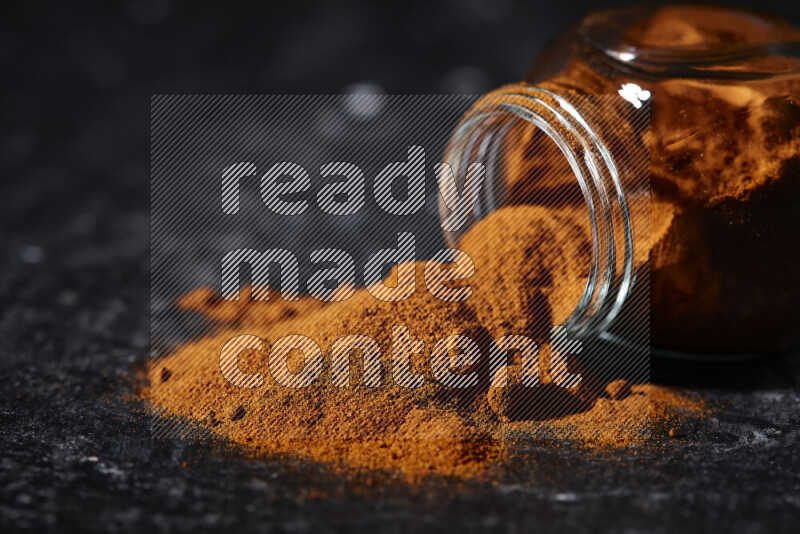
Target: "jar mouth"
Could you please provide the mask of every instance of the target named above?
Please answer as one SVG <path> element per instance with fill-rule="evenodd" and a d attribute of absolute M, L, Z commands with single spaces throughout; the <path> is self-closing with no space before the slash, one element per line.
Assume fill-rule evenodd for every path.
<path fill-rule="evenodd" d="M 632 227 L 626 199 L 615 164 L 603 142 L 572 103 L 561 96 L 542 88 L 522 84 L 508 86 L 486 96 L 466 115 L 455 131 L 445 158 L 452 165 L 458 187 L 464 187 L 467 164 L 492 154 L 497 147 L 494 140 L 502 137 L 507 130 L 506 120 L 525 121 L 547 135 L 567 161 L 582 192 L 591 233 L 591 262 L 584 290 L 572 314 L 564 325 L 574 338 L 583 338 L 603 330 L 612 322 L 633 285 L 633 244 Z M 489 158 L 486 164 L 486 182 L 472 216 L 473 223 L 508 203 L 508 198 L 502 194 L 506 186 L 495 178 L 493 159 Z M 459 235 L 445 234 L 445 240 L 457 247 Z M 441 214 L 447 213 L 445 207 L 440 203 Z"/>

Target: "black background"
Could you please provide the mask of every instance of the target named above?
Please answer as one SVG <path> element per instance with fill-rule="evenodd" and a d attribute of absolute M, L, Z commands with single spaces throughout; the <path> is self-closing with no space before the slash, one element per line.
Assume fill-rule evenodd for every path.
<path fill-rule="evenodd" d="M 360 84 L 388 93 L 477 93 L 520 78 L 545 41 L 582 14 L 607 2 L 514 2 L 506 0 L 383 3 L 155 2 L 73 2 L 3 2 L 0 21 L 0 83 L 2 87 L 0 317 L 0 528 L 37 531 L 152 531 L 236 528 L 245 531 L 345 531 L 349 525 L 380 530 L 528 530 L 706 531 L 792 530 L 800 516 L 799 436 L 800 376 L 796 358 L 774 359 L 744 366 L 705 367 L 702 384 L 690 384 L 690 364 L 654 362 L 654 380 L 693 385 L 725 410 L 699 427 L 687 429 L 688 441 L 607 458 L 570 449 L 534 448 L 526 465 L 516 466 L 495 486 L 434 481 L 421 490 L 395 484 L 372 487 L 343 480 L 324 468 L 295 461 L 247 461 L 176 441 L 150 441 L 147 420 L 130 396 L 135 366 L 146 360 L 149 349 L 149 96 L 167 93 L 340 93 Z M 799 17 L 800 3 L 748 2 L 751 6 Z"/>

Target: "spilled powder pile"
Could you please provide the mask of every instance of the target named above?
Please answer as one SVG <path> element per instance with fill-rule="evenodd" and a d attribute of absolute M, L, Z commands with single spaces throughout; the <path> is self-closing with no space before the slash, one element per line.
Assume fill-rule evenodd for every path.
<path fill-rule="evenodd" d="M 424 288 L 423 264 L 418 264 L 417 289 L 409 299 L 390 304 L 376 299 L 365 290 L 358 291 L 351 299 L 287 319 L 286 308 L 295 309 L 299 304 L 276 300 L 253 303 L 246 294 L 240 304 L 207 299 L 206 290 L 200 290 L 201 298 L 190 295 L 181 302 L 187 308 L 212 316 L 218 306 L 274 308 L 264 313 L 236 312 L 237 326 L 222 328 L 206 338 L 181 346 L 174 354 L 152 365 L 149 397 L 155 408 L 167 416 L 202 422 L 207 428 L 255 451 L 294 452 L 324 461 L 329 460 L 370 468 L 398 466 L 408 473 L 427 471 L 429 465 L 446 466 L 447 472 L 458 473 L 466 466 L 487 461 L 496 451 L 491 439 L 467 416 L 477 395 L 454 396 L 431 379 L 425 355 L 411 362 L 413 370 L 427 375 L 426 384 L 416 390 L 400 387 L 388 378 L 392 325 L 406 325 L 410 335 L 424 342 L 428 352 L 442 333 L 468 333 L 475 324 L 464 305 L 439 301 Z M 246 373 L 262 372 L 266 383 L 257 388 L 237 388 L 226 381 L 219 369 L 220 348 L 231 338 L 244 333 L 257 335 L 269 343 L 289 334 L 301 334 L 315 341 L 326 352 L 326 373 L 308 388 L 291 389 L 280 386 L 270 376 L 265 352 L 248 351 L 239 356 L 239 368 Z M 329 347 L 339 338 L 352 334 L 369 336 L 381 345 L 383 360 L 380 388 L 364 386 L 362 358 L 352 357 L 351 386 L 339 387 L 329 384 Z M 303 367 L 302 356 L 288 366 L 294 373 Z"/>
<path fill-rule="evenodd" d="M 651 441 L 651 430 L 658 427 L 660 435 L 684 418 L 700 418 L 706 410 L 701 402 L 651 386 L 625 383 L 601 384 L 574 359 L 567 359 L 567 369 L 551 369 L 546 327 L 563 318 L 580 294 L 587 274 L 572 255 L 585 253 L 587 238 L 580 224 L 571 223 L 568 215 L 528 206 L 503 208 L 477 224 L 464 236 L 462 246 L 474 260 L 477 272 L 468 281 L 475 293 L 465 302 L 448 303 L 433 297 L 424 284 L 424 262 L 416 265 L 416 291 L 406 300 L 389 303 L 378 300 L 362 288 L 346 302 L 323 305 L 311 299 L 252 301 L 245 290 L 240 301 L 223 301 L 208 289 L 199 289 L 183 298 L 178 306 L 216 320 L 218 327 L 207 337 L 184 344 L 150 366 L 150 387 L 144 392 L 156 413 L 179 429 L 181 424 L 197 425 L 256 454 L 289 453 L 344 467 L 394 471 L 413 479 L 430 473 L 475 477 L 511 452 L 515 442 L 571 443 L 603 448 Z M 289 389 L 275 382 L 269 371 L 269 349 L 276 340 L 291 333 L 304 335 L 319 344 L 325 359 L 323 375 L 306 389 Z M 351 355 L 350 383 L 344 388 L 331 384 L 331 345 L 346 335 L 367 335 L 380 345 L 382 361 L 379 387 L 365 386 L 362 354 Z M 477 362 L 461 359 L 451 350 L 451 369 L 457 373 L 477 372 L 479 380 L 476 386 L 456 390 L 440 385 L 431 373 L 431 352 L 437 341 L 451 334 L 464 334 L 476 342 L 482 355 Z M 538 388 L 521 386 L 521 363 L 517 351 L 492 377 L 488 362 L 489 341 L 507 333 L 525 334 L 540 343 Z M 264 339 L 263 351 L 248 350 L 239 354 L 238 368 L 244 373 L 261 373 L 264 381 L 258 388 L 239 388 L 229 383 L 220 372 L 219 353 L 227 341 L 245 333 Z M 426 378 L 418 389 L 401 388 L 392 381 L 392 326 L 405 325 L 411 337 L 424 342 L 424 351 L 411 357 L 411 369 Z M 570 390 L 556 385 L 553 380 L 559 372 L 580 373 L 583 380 Z M 304 368 L 303 356 L 297 351 L 289 357 L 289 371 L 296 374 Z M 508 379 L 502 388 L 500 375 Z"/>

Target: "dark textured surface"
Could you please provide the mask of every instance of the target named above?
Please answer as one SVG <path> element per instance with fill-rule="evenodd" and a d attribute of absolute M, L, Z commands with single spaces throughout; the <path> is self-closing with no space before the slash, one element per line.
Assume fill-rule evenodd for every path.
<path fill-rule="evenodd" d="M 704 368 L 701 379 L 684 363 L 660 363 L 654 369 L 653 380 L 677 382 L 701 391 L 719 413 L 660 447 L 632 449 L 606 457 L 567 448 L 532 448 L 490 484 L 435 480 L 420 489 L 397 483 L 374 484 L 370 474 L 346 480 L 325 468 L 290 459 L 250 460 L 182 442 L 150 440 L 147 419 L 132 399 L 134 369 L 149 353 L 148 196 L 148 103 L 150 94 L 169 92 L 336 92 L 355 82 L 371 82 L 390 92 L 479 91 L 520 76 L 542 42 L 583 8 L 469 2 L 459 8 L 449 2 L 384 10 L 377 7 L 301 8 L 287 14 L 255 2 L 222 11 L 204 3 L 71 3 L 52 8 L 34 1 L 5 5 L 0 44 L 3 86 L 2 184 L 0 294 L 0 531 L 192 531 L 217 528 L 244 531 L 420 530 L 601 531 L 640 532 L 793 531 L 800 516 L 800 366 L 795 356 L 745 366 Z"/>

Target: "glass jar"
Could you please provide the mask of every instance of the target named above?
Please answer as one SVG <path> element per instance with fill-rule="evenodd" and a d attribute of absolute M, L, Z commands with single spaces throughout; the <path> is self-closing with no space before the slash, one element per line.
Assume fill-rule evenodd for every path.
<path fill-rule="evenodd" d="M 573 254 L 571 261 L 586 262 L 586 285 L 562 321 L 572 334 L 583 338 L 614 330 L 626 315 L 648 313 L 632 303 L 635 294 L 649 295 L 650 337 L 653 347 L 688 353 L 763 353 L 794 348 L 800 336 L 800 178 L 800 32 L 781 18 L 740 10 L 698 6 L 616 8 L 591 15 L 560 36 L 538 57 L 525 81 L 502 87 L 482 97 L 463 118 L 453 135 L 444 160 L 450 162 L 458 184 L 464 185 L 469 162 L 484 162 L 487 175 L 469 223 L 446 236 L 454 247 L 468 228 L 503 206 L 538 205 L 555 210 L 579 210 L 592 237 L 591 255 Z"/>

